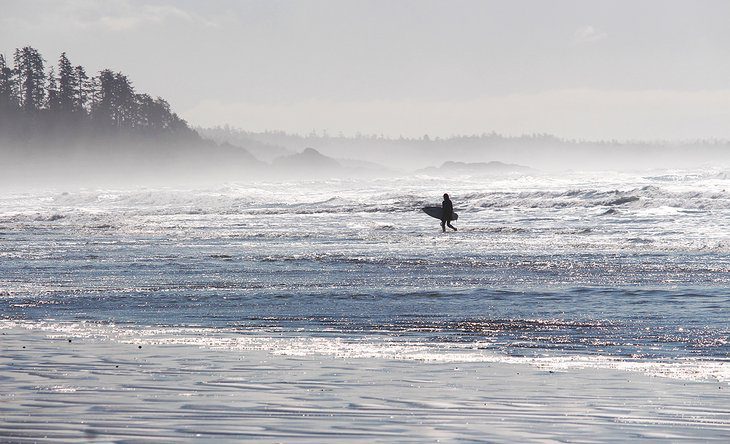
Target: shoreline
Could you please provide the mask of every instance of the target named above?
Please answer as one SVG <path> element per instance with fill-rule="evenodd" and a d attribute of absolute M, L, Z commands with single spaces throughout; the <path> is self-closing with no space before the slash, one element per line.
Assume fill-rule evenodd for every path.
<path fill-rule="evenodd" d="M 228 441 L 250 440 L 288 442 L 356 441 L 371 442 L 460 440 L 604 442 L 633 439 L 694 439 L 725 441 L 730 437 L 730 390 L 726 383 L 681 381 L 619 370 L 593 368 L 552 371 L 525 364 L 493 362 L 429 362 L 391 359 L 275 354 L 268 350 L 227 350 L 184 344 L 127 343 L 96 338 L 81 338 L 14 326 L 1 331 L 0 377 L 3 381 L 0 435 L 7 442 L 61 441 L 78 440 L 111 442 L 146 440 L 195 441 L 209 439 Z"/>

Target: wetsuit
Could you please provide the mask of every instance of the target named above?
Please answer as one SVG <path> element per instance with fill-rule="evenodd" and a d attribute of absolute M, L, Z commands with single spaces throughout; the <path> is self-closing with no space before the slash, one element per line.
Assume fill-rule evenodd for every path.
<path fill-rule="evenodd" d="M 451 225 L 451 221 L 453 216 L 453 205 L 451 199 L 445 198 L 442 204 L 442 217 L 441 222 L 442 230 L 445 232 L 446 225 L 447 226 L 455 231 L 457 229 Z"/>

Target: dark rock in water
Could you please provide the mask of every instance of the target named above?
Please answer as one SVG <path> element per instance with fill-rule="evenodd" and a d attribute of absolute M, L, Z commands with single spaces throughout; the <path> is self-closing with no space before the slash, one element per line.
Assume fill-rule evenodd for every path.
<path fill-rule="evenodd" d="M 60 220 L 65 218 L 66 216 L 59 214 L 53 214 L 49 216 L 41 215 L 40 215 L 35 218 L 35 221 L 44 222 L 51 222 Z"/>
<path fill-rule="evenodd" d="M 634 202 L 639 200 L 639 197 L 635 196 L 626 196 L 614 200 L 607 203 L 606 205 L 611 206 L 622 205 L 627 203 Z"/>
<path fill-rule="evenodd" d="M 654 240 L 645 238 L 637 237 L 633 237 L 635 238 L 630 238 L 626 241 L 636 244 L 650 244 L 655 242 Z"/>

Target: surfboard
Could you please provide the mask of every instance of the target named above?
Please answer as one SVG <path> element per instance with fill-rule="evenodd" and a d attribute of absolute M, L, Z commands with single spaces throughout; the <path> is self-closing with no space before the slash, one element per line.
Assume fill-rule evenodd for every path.
<path fill-rule="evenodd" d="M 428 206 L 430 207 L 425 207 L 421 210 L 423 211 L 430 216 L 437 219 L 441 220 L 443 212 L 442 207 L 438 206 Z M 458 214 L 454 212 L 451 220 L 454 221 L 458 219 Z"/>

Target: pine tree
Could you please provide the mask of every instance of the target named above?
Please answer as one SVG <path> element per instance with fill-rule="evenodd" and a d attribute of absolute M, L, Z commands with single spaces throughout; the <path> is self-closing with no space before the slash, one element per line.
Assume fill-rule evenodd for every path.
<path fill-rule="evenodd" d="M 43 105 L 45 96 L 45 83 L 44 60 L 38 51 L 30 46 L 15 50 L 14 59 L 16 79 L 18 86 L 18 101 L 21 107 L 25 112 L 34 113 L 41 109 Z"/>
<path fill-rule="evenodd" d="M 153 111 L 154 101 L 148 94 L 137 94 L 135 98 L 137 105 L 135 120 L 135 126 L 141 129 L 146 130 L 152 129 L 156 127 L 155 116 Z"/>
<path fill-rule="evenodd" d="M 113 109 L 114 103 L 114 74 L 110 69 L 106 69 L 99 72 L 99 75 L 94 78 L 94 84 L 95 82 L 92 114 L 93 118 L 102 125 L 111 124 L 114 120 Z"/>
<path fill-rule="evenodd" d="M 59 58 L 58 66 L 59 70 L 58 83 L 58 101 L 60 110 L 65 113 L 69 113 L 77 110 L 76 107 L 75 94 L 77 90 L 77 77 L 75 76 L 74 69 L 67 57 L 64 51 Z"/>
<path fill-rule="evenodd" d="M 3 54 L 0 54 L 0 113 L 10 112 L 17 108 L 16 89 L 16 84 L 12 69 L 7 66 L 5 58 Z"/>
<path fill-rule="evenodd" d="M 87 107 L 89 113 L 92 118 L 96 117 L 97 112 L 101 105 L 101 91 L 100 76 L 92 76 L 89 80 L 89 86 L 87 99 L 88 103 Z"/>
<path fill-rule="evenodd" d="M 74 77 L 75 79 L 73 85 L 75 88 L 73 109 L 78 112 L 84 112 L 86 109 L 89 97 L 93 92 L 93 86 L 82 65 L 74 67 Z"/>
<path fill-rule="evenodd" d="M 47 85 L 47 92 L 46 109 L 53 113 L 58 113 L 61 109 L 60 99 L 56 76 L 54 67 L 51 67 L 48 72 Z"/>
<path fill-rule="evenodd" d="M 135 100 L 136 96 L 130 80 L 123 74 L 117 71 L 114 75 L 113 89 L 114 91 L 114 117 L 117 127 L 130 128 L 134 126 L 135 112 L 137 105 Z"/>

